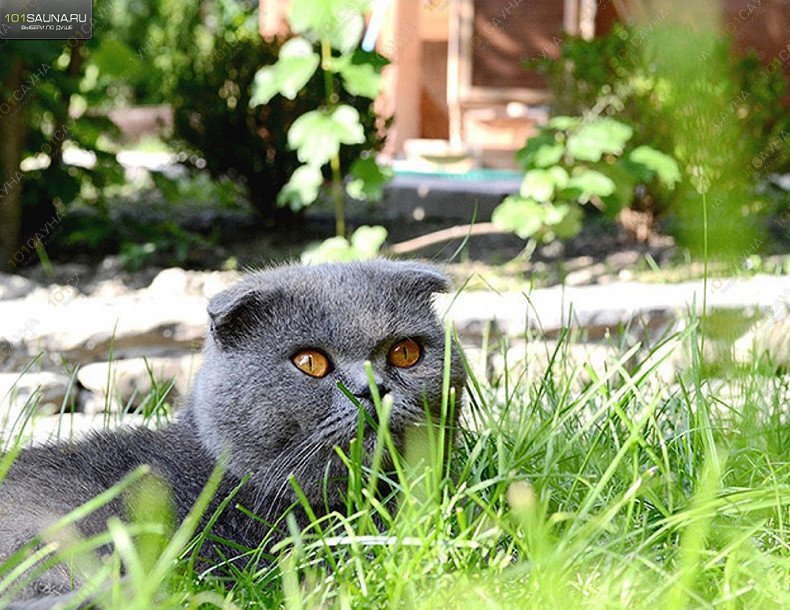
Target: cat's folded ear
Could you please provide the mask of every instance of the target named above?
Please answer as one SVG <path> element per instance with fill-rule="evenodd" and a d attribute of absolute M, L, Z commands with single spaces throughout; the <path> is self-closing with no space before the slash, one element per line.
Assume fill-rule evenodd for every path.
<path fill-rule="evenodd" d="M 421 263 L 408 261 L 395 263 L 396 274 L 405 287 L 418 292 L 429 293 L 448 292 L 451 287 L 451 279 L 444 273 L 435 267 Z"/>
<path fill-rule="evenodd" d="M 273 301 L 280 295 L 277 290 L 268 290 L 241 284 L 227 289 L 210 299 L 207 308 L 210 319 L 210 330 L 216 342 L 222 347 L 232 347 L 240 342 L 254 328 L 262 323 L 266 318 Z"/>

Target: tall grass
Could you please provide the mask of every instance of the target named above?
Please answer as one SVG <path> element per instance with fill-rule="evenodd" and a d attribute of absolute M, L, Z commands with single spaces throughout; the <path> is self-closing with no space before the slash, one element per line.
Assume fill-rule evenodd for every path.
<path fill-rule="evenodd" d="M 79 542 L 84 550 L 112 541 L 115 559 L 94 570 L 94 590 L 103 589 L 106 606 L 132 608 L 166 607 L 405 608 L 583 608 L 790 607 L 790 432 L 787 419 L 788 377 L 763 375 L 764 365 L 730 373 L 727 379 L 705 379 L 698 358 L 669 385 L 658 381 L 655 355 L 626 349 L 601 368 L 568 364 L 574 339 L 565 334 L 550 357 L 547 372 L 536 379 L 515 365 L 485 376 L 467 361 L 469 378 L 462 422 L 445 469 L 440 439 L 447 427 L 427 425 L 412 441 L 387 483 L 394 491 L 390 502 L 373 494 L 381 455 L 365 463 L 354 445 L 345 457 L 350 471 L 347 513 L 321 517 L 301 532 L 290 518 L 280 523 L 288 536 L 272 549 L 238 549 L 239 560 L 200 573 L 195 562 L 200 543 L 210 543 L 210 531 L 193 533 L 205 496 L 190 519 L 172 536 L 144 519 L 129 526 L 113 520 L 102 540 Z M 696 320 L 686 330 L 665 340 L 679 350 L 699 345 Z M 443 408 L 448 415 L 456 402 L 448 390 Z M 377 400 L 382 422 L 386 422 L 387 401 Z M 388 443 L 386 424 L 379 430 L 382 447 Z M 0 589 L 9 580 L 0 567 Z M 225 510 L 239 510 L 231 500 Z M 489 353 L 507 349 L 492 345 Z"/>

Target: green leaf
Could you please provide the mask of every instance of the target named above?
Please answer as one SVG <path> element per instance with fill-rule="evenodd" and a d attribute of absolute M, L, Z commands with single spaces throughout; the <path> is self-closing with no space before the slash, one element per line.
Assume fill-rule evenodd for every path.
<path fill-rule="evenodd" d="M 568 239 L 573 237 L 578 234 L 582 227 L 582 220 L 583 216 L 581 208 L 575 204 L 561 204 L 553 206 L 551 212 L 547 212 L 545 222 L 557 238 Z"/>
<path fill-rule="evenodd" d="M 641 164 L 656 174 L 663 185 L 671 190 L 681 180 L 681 173 L 677 162 L 671 157 L 649 146 L 640 146 L 632 151 L 628 157 L 630 161 Z"/>
<path fill-rule="evenodd" d="M 280 51 L 277 66 L 281 92 L 287 99 L 294 99 L 301 89 L 303 89 L 314 73 L 320 62 L 319 54 L 313 52 L 311 43 L 301 38 L 293 38 L 285 43 Z"/>
<path fill-rule="evenodd" d="M 554 178 L 549 171 L 540 169 L 534 169 L 526 173 L 520 187 L 520 195 L 525 198 L 529 198 L 538 201 L 548 201 L 553 197 L 555 186 Z"/>
<path fill-rule="evenodd" d="M 317 167 L 310 165 L 302 165 L 293 172 L 289 181 L 281 190 L 277 198 L 277 203 L 282 206 L 287 205 L 294 211 L 298 211 L 304 207 L 312 203 L 317 199 L 323 180 L 321 170 Z"/>
<path fill-rule="evenodd" d="M 360 226 L 354 233 L 351 238 L 351 245 L 357 260 L 364 260 L 371 259 L 377 256 L 388 235 L 387 230 L 381 226 Z"/>
<path fill-rule="evenodd" d="M 295 150 L 300 161 L 318 167 L 328 162 L 335 155 L 339 153 L 340 144 L 359 144 L 364 142 L 364 130 L 359 121 L 359 115 L 356 109 L 347 105 L 340 105 L 332 111 L 320 110 L 311 111 L 299 117 L 292 125 L 288 133 L 288 142 L 290 147 Z"/>
<path fill-rule="evenodd" d="M 269 102 L 271 98 L 278 93 L 291 100 L 303 89 L 314 73 L 320 62 L 319 56 L 312 51 L 312 46 L 306 39 L 296 37 L 286 42 L 280 50 L 278 61 L 274 65 L 261 68 L 255 75 L 250 102 L 250 108 Z"/>
<path fill-rule="evenodd" d="M 252 92 L 249 104 L 249 108 L 254 108 L 260 105 L 268 103 L 272 98 L 280 92 L 280 88 L 275 65 L 263 67 L 256 72 L 252 86 Z"/>
<path fill-rule="evenodd" d="M 621 154 L 625 144 L 633 134 L 633 130 L 630 126 L 610 118 L 604 118 L 595 120 L 583 125 L 568 138 L 567 146 L 569 154 L 576 160 L 591 161 L 595 162 L 599 161 L 604 153 Z"/>
<path fill-rule="evenodd" d="M 559 166 L 555 166 L 546 170 L 554 184 L 556 190 L 562 189 L 566 187 L 569 180 L 569 176 L 567 171 L 563 167 Z"/>
<path fill-rule="evenodd" d="M 79 195 L 81 188 L 81 184 L 79 179 L 77 170 L 72 167 L 56 165 L 45 168 L 41 175 L 41 182 L 46 185 L 50 193 L 56 193 L 64 204 L 69 204 Z"/>
<path fill-rule="evenodd" d="M 534 165 L 537 167 L 548 167 L 557 164 L 561 159 L 565 151 L 565 146 L 561 143 L 558 142 L 551 146 L 545 145 L 536 151 L 534 157 Z"/>
<path fill-rule="evenodd" d="M 359 158 L 352 165 L 349 173 L 351 178 L 346 187 L 346 192 L 354 199 L 369 201 L 379 201 L 383 195 L 383 188 L 391 179 L 393 175 L 392 169 L 388 167 L 382 167 L 377 164 L 374 158 L 369 157 L 367 158 Z"/>
<path fill-rule="evenodd" d="M 554 136 L 550 134 L 541 134 L 527 140 L 526 145 L 515 153 L 515 157 L 518 164 L 524 169 L 548 167 L 555 164 L 561 159 L 564 152 L 564 145 L 556 140 Z"/>
<path fill-rule="evenodd" d="M 351 3 L 346 0 L 292 0 L 289 21 L 292 31 L 298 34 L 309 34 L 317 40 L 327 39 L 332 47 L 345 53 L 356 47 L 360 40 L 364 26 L 363 12 L 366 8 L 366 3 L 362 2 Z"/>
<path fill-rule="evenodd" d="M 391 63 L 386 57 L 377 51 L 365 51 L 361 48 L 356 48 L 351 55 L 351 63 L 356 64 L 370 64 L 379 71 Z"/>
<path fill-rule="evenodd" d="M 618 159 L 618 161 L 612 164 L 602 164 L 598 168 L 599 171 L 607 176 L 613 181 L 615 188 L 611 195 L 605 196 L 601 198 L 605 205 L 605 211 L 607 215 L 613 216 L 620 212 L 623 208 L 629 206 L 633 200 L 635 187 L 639 179 L 633 169 L 641 166 L 631 163 L 624 159 Z"/>
<path fill-rule="evenodd" d="M 379 95 L 381 86 L 381 75 L 369 64 L 356 64 L 348 63 L 339 70 L 345 89 L 351 94 L 374 99 Z"/>
<path fill-rule="evenodd" d="M 319 264 L 325 262 L 344 262 L 353 260 L 353 252 L 347 238 L 340 236 L 335 236 L 324 241 L 307 247 L 301 256 L 301 262 L 305 264 Z"/>
<path fill-rule="evenodd" d="M 147 76 L 149 72 L 146 68 L 147 57 L 140 57 L 133 49 L 123 42 L 113 38 L 105 37 L 100 40 L 98 47 L 89 54 L 89 61 L 96 66 L 101 74 L 111 76 L 122 77 L 126 80 L 134 82 L 139 78 Z"/>
<path fill-rule="evenodd" d="M 544 211 L 540 204 L 531 199 L 517 196 L 509 196 L 495 209 L 492 215 L 492 222 L 497 226 L 505 230 L 511 231 L 523 239 L 528 239 L 540 231 L 543 226 Z"/>
<path fill-rule="evenodd" d="M 574 129 L 579 125 L 581 121 L 580 117 L 561 116 L 557 116 L 550 119 L 547 124 L 547 128 L 563 131 Z"/>
<path fill-rule="evenodd" d="M 613 180 L 600 172 L 593 170 L 585 170 L 569 178 L 566 188 L 570 190 L 576 190 L 580 192 L 578 199 L 581 202 L 589 201 L 593 196 L 602 197 L 606 197 L 613 194 L 615 190 L 615 184 Z"/>

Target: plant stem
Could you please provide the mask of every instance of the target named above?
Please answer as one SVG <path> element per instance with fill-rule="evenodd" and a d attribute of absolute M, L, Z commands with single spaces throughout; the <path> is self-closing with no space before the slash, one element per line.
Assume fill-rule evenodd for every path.
<path fill-rule="evenodd" d="M 325 39 L 321 39 L 321 66 L 323 73 L 324 79 L 325 95 L 327 103 L 331 105 L 334 94 L 334 85 L 331 70 L 330 72 L 331 48 L 329 41 Z"/>
<path fill-rule="evenodd" d="M 704 363 L 707 308 L 707 299 L 708 291 L 707 287 L 708 281 L 708 260 L 709 256 L 708 247 L 708 221 L 707 196 L 707 190 L 703 190 L 702 194 L 703 214 L 703 304 L 701 326 L 701 340 L 700 353 L 701 363 Z"/>
<path fill-rule="evenodd" d="M 345 208 L 344 204 L 343 179 L 341 171 L 339 154 L 334 154 L 330 161 L 332 170 L 332 190 L 335 208 L 336 235 L 342 237 L 346 236 Z"/>
<path fill-rule="evenodd" d="M 343 181 L 339 153 L 332 155 L 330 162 L 332 173 L 332 185 L 331 189 L 334 202 L 336 229 L 336 235 L 340 237 L 346 237 L 345 207 L 344 204 Z M 324 76 L 325 95 L 327 104 L 331 105 L 336 103 L 336 95 L 334 87 L 333 75 L 329 68 L 331 57 L 331 45 L 327 39 L 321 39 L 321 65 Z"/>

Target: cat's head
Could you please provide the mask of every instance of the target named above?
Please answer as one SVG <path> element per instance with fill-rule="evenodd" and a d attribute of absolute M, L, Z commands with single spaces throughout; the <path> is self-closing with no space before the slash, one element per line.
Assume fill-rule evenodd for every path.
<path fill-rule="evenodd" d="M 448 290 L 448 278 L 438 270 L 423 264 L 377 260 L 372 262 L 281 267 L 249 275 L 238 284 L 216 296 L 209 302 L 210 329 L 203 368 L 198 376 L 190 406 L 203 443 L 215 457 L 225 449 L 231 452 L 230 468 L 237 476 L 253 472 L 258 485 L 270 485 L 276 493 L 292 471 L 310 500 L 320 499 L 325 473 L 342 477 L 343 469 L 333 447 L 347 449 L 350 441 L 357 436 L 359 409 L 340 389 L 341 384 L 375 417 L 364 362 L 370 361 L 380 395 L 390 394 L 393 401 L 389 426 L 396 443 L 401 449 L 408 429 L 426 421 L 426 405 L 436 422 L 440 419 L 446 334 L 432 307 L 432 294 Z M 465 378 L 458 355 L 452 350 L 450 383 L 460 393 Z M 364 443 L 369 451 L 376 434 L 368 426 Z"/>

